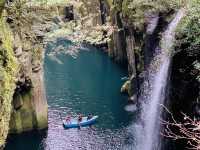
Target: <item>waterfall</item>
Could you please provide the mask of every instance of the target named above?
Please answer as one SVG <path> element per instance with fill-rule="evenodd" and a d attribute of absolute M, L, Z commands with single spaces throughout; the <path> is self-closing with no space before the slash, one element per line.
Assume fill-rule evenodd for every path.
<path fill-rule="evenodd" d="M 169 25 L 165 32 L 163 33 L 161 43 L 161 48 L 157 50 L 156 50 L 154 59 L 153 59 L 148 71 L 145 79 L 142 97 L 139 100 L 143 102 L 141 105 L 142 106 L 141 119 L 142 125 L 140 135 L 137 136 L 142 138 L 136 140 L 138 140 L 137 149 L 140 150 L 152 150 L 159 149 L 159 145 L 160 119 L 160 115 L 162 112 L 162 108 L 161 104 L 163 104 L 165 99 L 166 87 L 168 79 L 168 74 L 171 60 L 171 56 L 175 35 L 175 31 L 178 24 L 184 15 L 185 13 L 184 9 L 180 9 L 177 13 L 175 17 Z"/>

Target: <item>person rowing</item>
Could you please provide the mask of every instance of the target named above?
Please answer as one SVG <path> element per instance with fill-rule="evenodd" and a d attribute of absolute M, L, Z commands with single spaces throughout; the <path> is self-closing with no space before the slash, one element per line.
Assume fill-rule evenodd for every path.
<path fill-rule="evenodd" d="M 71 122 L 71 116 L 69 114 L 68 117 L 67 115 L 65 119 L 66 123 L 70 124 Z"/>
<path fill-rule="evenodd" d="M 78 120 L 79 128 L 81 128 L 81 124 L 80 124 L 83 118 L 82 114 L 79 114 L 78 116 Z"/>
<path fill-rule="evenodd" d="M 92 114 L 90 114 L 87 116 L 87 120 L 93 119 L 91 118 L 93 117 Z"/>

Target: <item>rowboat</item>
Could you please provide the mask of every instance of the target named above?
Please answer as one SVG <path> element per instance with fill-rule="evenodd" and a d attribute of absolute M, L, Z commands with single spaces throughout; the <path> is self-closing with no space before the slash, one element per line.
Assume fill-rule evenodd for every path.
<path fill-rule="evenodd" d="M 88 120 L 87 117 L 83 117 L 81 122 L 79 124 L 78 122 L 78 118 L 74 118 L 69 121 L 71 122 L 67 122 L 66 120 L 63 120 L 63 127 L 67 129 L 70 128 L 80 128 L 78 127 L 82 126 L 80 127 L 89 126 L 95 123 L 98 117 L 99 116 L 93 116 L 92 118 Z"/>

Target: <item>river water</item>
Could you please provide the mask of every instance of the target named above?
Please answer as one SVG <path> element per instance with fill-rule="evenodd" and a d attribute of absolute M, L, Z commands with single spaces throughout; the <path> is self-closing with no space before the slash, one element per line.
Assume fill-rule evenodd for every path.
<path fill-rule="evenodd" d="M 87 47 L 81 49 L 76 59 L 71 56 L 63 54 L 57 54 L 56 60 L 51 58 L 53 57 L 46 56 L 44 65 L 46 90 L 47 97 L 49 108 L 49 121 L 48 130 L 37 132 L 32 132 L 10 137 L 5 150 L 84 150 L 110 150 L 133 149 L 135 140 L 134 135 L 131 125 L 136 118 L 136 114 L 128 112 L 124 109 L 127 104 L 127 96 L 120 93 L 120 89 L 124 81 L 120 80 L 127 75 L 127 71 L 121 66 L 113 62 L 102 50 L 98 50 L 93 47 Z M 98 122 L 91 128 L 87 127 L 80 130 L 76 129 L 63 130 L 61 118 L 62 118 L 68 114 L 75 116 L 79 113 L 86 115 L 89 113 L 99 116 Z M 47 54 L 54 50 L 56 46 L 61 45 L 66 49 L 74 46 L 71 42 L 61 39 L 60 38 L 57 42 L 49 44 L 46 51 Z"/>

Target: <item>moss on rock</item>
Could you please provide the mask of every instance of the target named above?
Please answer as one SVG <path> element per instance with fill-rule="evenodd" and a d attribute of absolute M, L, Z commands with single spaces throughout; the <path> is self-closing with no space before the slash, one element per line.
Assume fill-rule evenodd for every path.
<path fill-rule="evenodd" d="M 3 145 L 7 136 L 9 128 L 9 124 L 11 112 L 11 107 L 12 109 L 11 103 L 15 87 L 15 78 L 18 71 L 18 64 L 16 59 L 14 55 L 12 41 L 12 34 L 6 22 L 4 17 L 2 17 L 3 15 L 0 18 L 0 36 L 1 40 L 0 47 L 0 73 L 1 78 L 0 85 L 1 108 L 0 111 L 0 147 Z"/>

